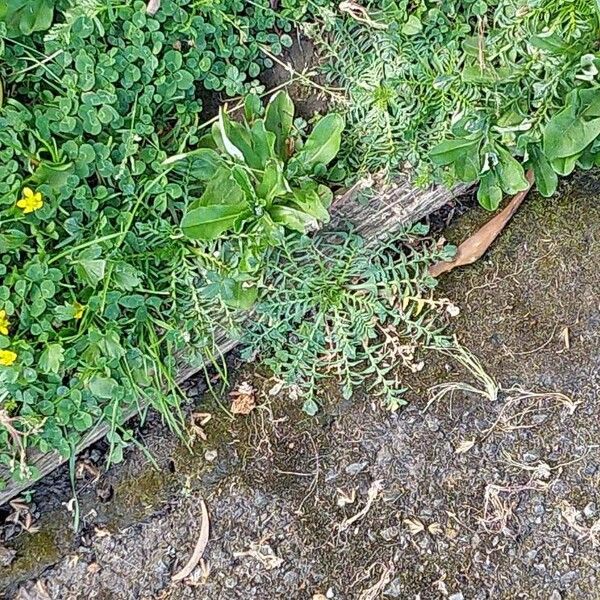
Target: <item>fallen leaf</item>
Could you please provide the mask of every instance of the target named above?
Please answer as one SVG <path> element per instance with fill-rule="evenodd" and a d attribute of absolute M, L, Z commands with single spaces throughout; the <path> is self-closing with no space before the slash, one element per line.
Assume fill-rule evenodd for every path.
<path fill-rule="evenodd" d="M 146 8 L 146 13 L 152 16 L 156 14 L 160 7 L 161 0 L 149 0 L 149 1 Z"/>
<path fill-rule="evenodd" d="M 455 453 L 458 454 L 465 453 L 469 451 L 475 444 L 475 440 L 462 440 L 458 445 L 455 450 Z"/>
<path fill-rule="evenodd" d="M 350 493 L 346 492 L 338 487 L 337 490 L 338 494 L 337 505 L 338 507 L 342 508 L 348 504 L 353 504 L 356 498 L 356 490 L 352 489 Z"/>
<path fill-rule="evenodd" d="M 403 522 L 408 528 L 410 534 L 414 536 L 421 532 L 425 531 L 425 527 L 422 522 L 415 518 L 406 518 Z"/>
<path fill-rule="evenodd" d="M 526 175 L 530 185 L 528 189 L 516 194 L 505 208 L 465 241 L 459 245 L 457 252 L 454 259 L 450 261 L 440 261 L 432 265 L 429 270 L 430 275 L 437 277 L 443 273 L 450 271 L 457 267 L 471 264 L 480 258 L 486 251 L 501 232 L 515 213 L 526 196 L 533 182 L 534 177 L 533 173 L 530 169 Z"/>
<path fill-rule="evenodd" d="M 230 397 L 232 400 L 231 410 L 232 414 L 248 415 L 256 406 L 256 402 L 255 398 L 256 390 L 247 382 L 242 382 L 234 391 L 230 393 Z"/>
<path fill-rule="evenodd" d="M 564 327 L 561 333 L 565 347 L 566 351 L 570 349 L 570 338 L 569 329 L 568 327 Z"/>
<path fill-rule="evenodd" d="M 193 552 L 189 560 L 183 568 L 179 572 L 172 576 L 172 581 L 181 581 L 190 575 L 201 559 L 209 539 L 210 529 L 210 523 L 206 505 L 203 499 L 200 499 L 200 503 L 202 512 L 202 518 L 200 534 Z"/>
<path fill-rule="evenodd" d="M 269 389 L 268 394 L 271 396 L 276 396 L 280 393 L 283 388 L 285 384 L 283 380 L 279 380 L 281 381 L 278 381 Z"/>
<path fill-rule="evenodd" d="M 438 535 L 442 533 L 443 532 L 442 528 L 439 524 L 434 522 L 430 524 L 427 528 L 429 532 L 433 535 Z"/>

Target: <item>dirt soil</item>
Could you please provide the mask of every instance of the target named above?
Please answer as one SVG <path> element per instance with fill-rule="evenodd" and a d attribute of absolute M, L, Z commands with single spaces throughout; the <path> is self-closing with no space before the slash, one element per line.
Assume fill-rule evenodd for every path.
<path fill-rule="evenodd" d="M 452 299 L 462 310 L 451 326 L 464 347 L 480 359 L 481 368 L 466 368 L 457 358 L 434 353 L 423 372 L 405 378 L 412 402 L 392 415 L 360 393 L 350 401 L 340 400 L 333 386 L 325 391 L 325 409 L 315 418 L 307 418 L 284 392 L 269 396 L 274 383 L 259 367 L 233 366 L 233 388 L 247 380 L 257 391 L 258 406 L 248 415 L 231 419 L 211 401 L 200 382 L 190 390 L 197 411 L 213 415 L 197 434 L 193 456 L 156 421 L 140 433 L 158 465 L 156 470 L 139 448 L 128 451 L 125 462 L 95 479 L 103 448 L 92 449 L 79 463 L 80 534 L 72 534 L 69 486 L 64 471 L 37 487 L 30 510 L 37 532 L 27 533 L 11 522 L 4 527 L 5 544 L 0 549 L 0 587 L 9 599 L 298 599 L 313 600 L 438 599 L 600 599 L 598 580 L 600 532 L 600 449 L 598 442 L 600 371 L 600 177 L 582 176 L 566 185 L 559 199 L 529 198 L 491 252 L 476 265 L 445 276 L 438 293 Z M 211 536 L 202 561 L 189 579 L 176 583 L 170 579 L 189 559 L 201 529 L 201 497 L 210 513 Z M 445 235 L 456 242 L 490 216 L 476 208 L 458 219 Z M 459 382 L 457 386 L 431 390 L 432 386 Z"/>

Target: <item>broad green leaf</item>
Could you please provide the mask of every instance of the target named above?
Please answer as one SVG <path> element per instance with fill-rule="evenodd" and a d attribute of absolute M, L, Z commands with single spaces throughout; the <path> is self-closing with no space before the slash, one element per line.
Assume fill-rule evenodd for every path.
<path fill-rule="evenodd" d="M 293 192 L 294 203 L 298 209 L 307 214 L 324 223 L 329 222 L 329 214 L 320 197 L 315 188 L 308 188 L 306 189 L 294 189 Z"/>
<path fill-rule="evenodd" d="M 481 168 L 481 160 L 477 144 L 464 149 L 464 152 L 457 157 L 453 164 L 455 173 L 458 179 L 463 182 L 470 182 L 475 181 L 478 179 Z"/>
<path fill-rule="evenodd" d="M 331 113 L 322 118 L 316 125 L 308 137 L 303 147 L 294 158 L 305 172 L 311 172 L 315 166 L 319 164 L 326 165 L 332 161 L 336 156 L 339 150 L 341 141 L 341 134 L 345 127 L 344 119 L 339 115 L 335 113 Z"/>
<path fill-rule="evenodd" d="M 237 182 L 232 176 L 230 167 L 220 167 L 215 174 L 209 181 L 205 190 L 201 197 L 190 206 L 188 210 L 192 210 L 200 206 L 204 206 L 228 204 L 238 204 L 244 200 L 244 193 Z"/>
<path fill-rule="evenodd" d="M 223 166 L 224 162 L 217 152 L 209 148 L 200 148 L 191 152 L 187 155 L 189 158 L 189 171 L 191 176 L 203 181 L 207 181 L 214 177 L 219 168 Z"/>
<path fill-rule="evenodd" d="M 551 162 L 559 158 L 571 157 L 581 152 L 600 135 L 600 118 L 596 117 L 586 121 L 575 105 L 569 105 L 553 117 L 547 123 L 543 133 L 543 144 L 544 152 Z M 589 97 L 589 103 L 585 106 L 592 114 L 596 114 L 595 105 Z"/>
<path fill-rule="evenodd" d="M 287 160 L 286 143 L 292 132 L 294 116 L 294 106 L 293 102 L 288 94 L 285 90 L 281 90 L 274 95 L 270 100 L 267 106 L 265 114 L 264 125 L 267 131 L 274 133 L 276 137 L 275 146 L 275 150 L 278 156 L 283 160 Z"/>
<path fill-rule="evenodd" d="M 117 382 L 113 378 L 96 375 L 89 382 L 88 386 L 91 393 L 100 398 L 111 399 L 113 396 L 118 386 Z"/>
<path fill-rule="evenodd" d="M 54 0 L 0 0 L 0 22 L 5 21 L 9 36 L 18 36 L 23 35 L 27 36 L 36 31 L 43 31 L 49 28 L 52 23 L 54 11 Z"/>
<path fill-rule="evenodd" d="M 106 267 L 106 260 L 102 259 L 81 259 L 76 264 L 76 270 L 80 278 L 86 283 L 93 287 L 94 287 L 104 278 Z"/>
<path fill-rule="evenodd" d="M 529 183 L 526 178 L 523 167 L 510 153 L 509 151 L 497 145 L 496 150 L 498 162 L 494 169 L 496 175 L 500 186 L 506 194 L 512 195 L 529 188 Z"/>
<path fill-rule="evenodd" d="M 244 124 L 229 122 L 225 123 L 225 128 L 228 139 L 236 148 L 240 150 L 243 156 L 243 161 L 251 168 L 257 170 L 263 170 L 268 159 L 274 156 L 275 134 L 266 130 L 262 120 L 257 120 L 250 129 Z"/>
<path fill-rule="evenodd" d="M 231 170 L 231 175 L 242 191 L 244 196 L 244 198 L 249 205 L 253 205 L 256 198 L 256 191 L 246 169 L 236 164 Z"/>
<path fill-rule="evenodd" d="M 251 124 L 262 115 L 262 104 L 259 96 L 255 93 L 251 93 L 246 96 L 244 103 L 244 115 L 247 122 Z"/>
<path fill-rule="evenodd" d="M 316 219 L 310 215 L 300 210 L 287 206 L 282 206 L 274 205 L 269 210 L 269 214 L 274 222 L 282 225 L 287 228 L 303 233 L 318 228 L 318 223 Z"/>
<path fill-rule="evenodd" d="M 216 239 L 226 231 L 233 229 L 237 221 L 251 215 L 246 202 L 230 205 L 221 205 L 201 206 L 186 213 L 181 223 L 181 228 L 185 235 L 192 239 L 209 240 Z"/>
<path fill-rule="evenodd" d="M 459 138 L 451 140 L 445 140 L 437 145 L 430 151 L 429 156 L 433 163 L 442 166 L 449 165 L 455 162 L 457 159 L 465 154 L 477 151 L 480 142 L 480 138 L 475 139 L 465 138 Z"/>
<path fill-rule="evenodd" d="M 550 163 L 555 172 L 559 175 L 564 176 L 570 175 L 574 171 L 578 159 L 580 154 L 575 154 L 577 155 L 566 157 L 562 157 L 551 160 Z"/>
<path fill-rule="evenodd" d="M 229 139 L 227 131 L 229 129 L 230 121 L 223 108 L 220 108 L 219 114 L 217 122 L 214 124 L 212 129 L 213 137 L 217 145 L 222 151 L 230 156 L 235 160 L 244 161 L 244 156 L 240 149 Z"/>
<path fill-rule="evenodd" d="M 558 177 L 544 153 L 535 146 L 530 147 L 531 160 L 529 162 L 534 174 L 536 187 L 542 196 L 549 197 L 553 195 L 557 188 L 558 184 Z"/>
<path fill-rule="evenodd" d="M 276 198 L 284 195 L 290 192 L 290 188 L 283 174 L 282 162 L 275 160 L 270 160 L 266 165 L 262 179 L 256 190 L 257 196 L 260 198 L 265 199 L 268 205 Z"/>
<path fill-rule="evenodd" d="M 480 182 L 477 194 L 477 198 L 479 202 L 486 210 L 493 211 L 497 209 L 503 197 L 502 189 L 498 183 L 496 176 L 491 172 L 489 171 L 480 177 Z"/>

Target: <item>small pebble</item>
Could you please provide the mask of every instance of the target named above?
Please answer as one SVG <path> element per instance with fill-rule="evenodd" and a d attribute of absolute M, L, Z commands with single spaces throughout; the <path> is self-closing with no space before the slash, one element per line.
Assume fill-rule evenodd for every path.
<path fill-rule="evenodd" d="M 597 512 L 596 505 L 594 502 L 590 502 L 584 507 L 583 512 L 586 518 L 592 518 L 596 516 Z"/>
<path fill-rule="evenodd" d="M 216 450 L 207 450 L 204 455 L 205 459 L 209 462 L 212 462 L 217 458 L 218 454 Z"/>

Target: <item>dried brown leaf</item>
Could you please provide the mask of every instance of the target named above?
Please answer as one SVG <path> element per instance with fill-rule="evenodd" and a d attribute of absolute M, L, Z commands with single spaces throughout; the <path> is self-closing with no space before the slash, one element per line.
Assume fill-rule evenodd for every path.
<path fill-rule="evenodd" d="M 243 382 L 229 395 L 232 400 L 231 409 L 232 414 L 248 415 L 256 406 L 256 390 L 247 382 Z"/>

